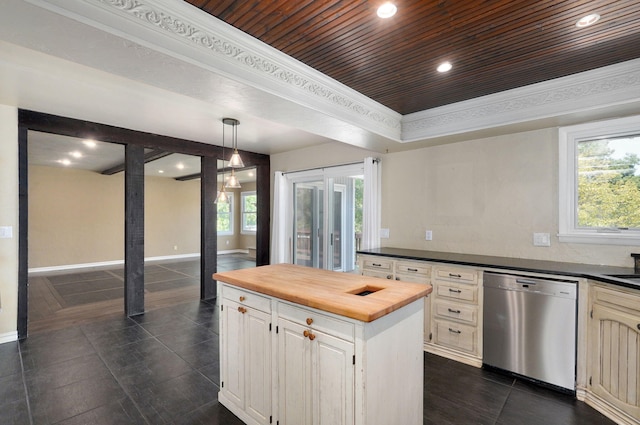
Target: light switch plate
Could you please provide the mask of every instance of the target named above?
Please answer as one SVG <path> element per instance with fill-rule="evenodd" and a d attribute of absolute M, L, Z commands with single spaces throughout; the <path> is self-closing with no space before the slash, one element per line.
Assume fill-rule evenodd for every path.
<path fill-rule="evenodd" d="M 536 246 L 542 246 L 549 247 L 550 245 L 550 234 L 548 233 L 533 233 L 533 245 Z"/>
<path fill-rule="evenodd" d="M 431 230 L 427 230 L 425 234 L 425 240 L 430 241 L 432 240 L 433 236 L 433 234 Z"/>
<path fill-rule="evenodd" d="M 12 226 L 0 226 L 0 238 L 13 238 Z"/>

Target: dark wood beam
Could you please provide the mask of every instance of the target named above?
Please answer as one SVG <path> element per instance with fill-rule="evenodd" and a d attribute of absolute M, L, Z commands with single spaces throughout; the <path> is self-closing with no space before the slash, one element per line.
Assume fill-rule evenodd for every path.
<path fill-rule="evenodd" d="M 126 145 L 125 150 L 125 245 L 124 290 L 125 312 L 128 317 L 144 313 L 144 147 L 137 145 Z"/>
<path fill-rule="evenodd" d="M 145 164 L 170 155 L 173 153 L 157 149 L 155 149 L 149 152 L 144 155 L 144 162 Z M 123 163 L 115 166 L 102 171 L 101 174 L 106 175 L 112 175 L 121 172 L 125 171 L 125 164 Z"/>
<path fill-rule="evenodd" d="M 18 339 L 25 339 L 28 335 L 28 128 L 23 126 L 19 126 L 18 135 L 18 157 L 19 165 L 18 198 L 19 203 L 18 218 L 18 309 L 17 327 Z"/>
<path fill-rule="evenodd" d="M 217 191 L 217 158 L 203 157 L 201 161 L 201 253 L 200 261 L 201 273 L 201 285 L 200 298 L 203 300 L 211 300 L 216 298 L 217 288 L 216 282 L 212 276 L 217 270 L 217 207 L 214 203 Z"/>

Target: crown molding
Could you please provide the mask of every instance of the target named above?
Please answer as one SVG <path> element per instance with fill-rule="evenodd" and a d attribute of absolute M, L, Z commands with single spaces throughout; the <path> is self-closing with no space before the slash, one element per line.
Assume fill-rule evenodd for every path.
<path fill-rule="evenodd" d="M 134 49 L 140 45 L 291 102 L 313 111 L 396 142 L 408 143 L 532 121 L 640 101 L 640 59 L 630 61 L 577 74 L 403 116 L 394 111 L 193 6 L 181 0 L 24 0 L 28 2 L 127 40 L 126 48 Z"/>
<path fill-rule="evenodd" d="M 403 116 L 402 129 L 402 143 L 409 142 L 485 129 L 608 107 L 640 100 L 640 59 L 629 61 L 577 74 L 448 105 Z"/>
<path fill-rule="evenodd" d="M 171 56 L 202 67 L 231 79 L 259 89 L 394 140 L 399 140 L 401 132 L 401 115 L 262 42 L 230 25 L 183 1 L 167 0 L 32 0 L 28 2 Z"/>

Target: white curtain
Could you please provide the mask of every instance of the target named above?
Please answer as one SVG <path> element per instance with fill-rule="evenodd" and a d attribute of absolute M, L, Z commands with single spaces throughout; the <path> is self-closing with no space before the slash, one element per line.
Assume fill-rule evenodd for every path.
<path fill-rule="evenodd" d="M 379 159 L 370 157 L 364 159 L 364 181 L 363 204 L 363 232 L 361 249 L 367 249 L 378 248 L 380 244 L 381 208 L 380 189 L 381 191 L 381 172 Z"/>
<path fill-rule="evenodd" d="M 272 218 L 273 228 L 272 226 L 271 259 L 270 264 L 286 263 L 290 263 L 290 252 L 287 228 L 287 224 L 289 195 L 289 188 L 288 181 L 283 172 L 277 171 L 274 177 L 273 212 Z"/>

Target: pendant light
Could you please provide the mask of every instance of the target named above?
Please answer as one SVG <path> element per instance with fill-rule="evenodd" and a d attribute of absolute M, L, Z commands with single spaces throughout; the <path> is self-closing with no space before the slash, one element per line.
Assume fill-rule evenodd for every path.
<path fill-rule="evenodd" d="M 243 168 L 244 164 L 238 152 L 237 145 L 237 126 L 240 124 L 238 120 L 233 118 L 223 118 L 222 122 L 226 125 L 232 125 L 232 143 L 233 153 L 231 157 L 229 162 L 229 166 L 233 168 Z"/>
<path fill-rule="evenodd" d="M 224 125 L 223 127 L 222 150 L 223 175 L 220 191 L 218 191 L 214 204 L 223 203 L 228 203 L 229 199 L 225 191 L 225 175 L 224 171 L 225 167 L 224 163 L 225 159 L 225 144 L 224 129 Z M 224 118 L 223 121 L 224 123 Z"/>

